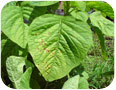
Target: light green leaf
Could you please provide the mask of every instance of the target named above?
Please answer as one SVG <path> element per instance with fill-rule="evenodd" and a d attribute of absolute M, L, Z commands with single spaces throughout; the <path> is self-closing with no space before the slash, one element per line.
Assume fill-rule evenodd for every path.
<path fill-rule="evenodd" d="M 67 80 L 64 84 L 62 89 L 78 89 L 79 85 L 78 87 L 79 83 L 80 76 L 78 75 L 76 76 L 75 76 Z"/>
<path fill-rule="evenodd" d="M 30 66 L 26 71 L 21 77 L 20 84 L 20 89 L 31 89 L 30 84 L 31 72 L 32 74 L 32 68 Z"/>
<path fill-rule="evenodd" d="M 79 12 L 75 10 L 70 13 L 74 18 L 76 18 L 78 20 L 80 20 L 86 22 L 87 22 L 88 18 L 88 13 L 86 12 Z"/>
<path fill-rule="evenodd" d="M 6 67 L 8 74 L 8 76 L 11 81 L 13 84 L 14 88 L 20 89 L 24 89 L 39 88 L 40 87 L 36 80 L 34 80 L 31 78 L 32 70 L 33 67 L 28 65 L 29 66 L 25 68 L 27 68 L 25 72 L 22 70 L 24 70 L 24 66 L 27 66 L 27 62 L 25 62 L 25 59 L 23 57 L 11 56 L 8 58 L 7 59 L 6 63 Z M 32 84 L 35 83 L 35 85 Z M 35 86 L 36 85 L 38 86 Z"/>
<path fill-rule="evenodd" d="M 20 88 L 20 81 L 21 77 L 23 74 L 23 66 L 25 65 L 25 61 L 23 57 L 9 56 L 11 57 L 7 58 L 6 64 L 6 68 L 8 73 L 9 79 L 12 81 L 15 88 Z"/>
<path fill-rule="evenodd" d="M 24 24 L 22 12 L 21 8 L 17 6 L 8 6 L 10 7 L 6 7 L 2 9 L 1 25 L 2 31 L 6 36 L 21 47 L 24 48 L 26 47 L 28 35 L 28 26 L 25 25 L 27 24 Z"/>
<path fill-rule="evenodd" d="M 89 77 L 88 73 L 86 73 L 85 70 L 82 74 L 85 79 L 88 79 Z"/>
<path fill-rule="evenodd" d="M 89 85 L 87 81 L 84 77 L 79 77 L 81 76 L 77 75 L 67 80 L 64 84 L 62 89 L 89 89 Z"/>
<path fill-rule="evenodd" d="M 113 9 L 108 3 L 99 1 L 87 1 L 86 4 L 87 5 L 86 8 L 87 6 L 86 10 L 89 11 L 92 9 L 96 10 L 97 11 L 101 11 L 102 15 L 106 17 L 107 16 L 108 16 L 112 19 L 114 19 L 114 13 Z"/>
<path fill-rule="evenodd" d="M 63 17 L 65 16 L 60 16 L 49 14 L 38 17 L 34 20 L 30 26 L 30 30 L 29 43 L 29 51 L 31 54 L 33 58 L 35 64 L 42 74 L 43 76 L 47 81 L 51 81 L 62 78 L 63 77 L 68 74 L 71 70 L 72 69 L 80 64 L 80 63 L 86 56 L 88 50 L 92 43 L 92 33 L 87 23 L 75 20 L 73 17 L 69 16 Z"/>
<path fill-rule="evenodd" d="M 55 4 L 59 2 L 60 1 L 27 1 L 29 2 L 24 2 L 24 4 L 27 4 L 33 6 L 47 6 Z"/>
<path fill-rule="evenodd" d="M 107 19 L 103 17 L 101 13 L 99 12 L 95 12 L 91 14 L 90 17 L 90 18 L 92 25 L 98 28 L 102 31 L 102 33 L 108 36 L 114 36 L 114 23 Z"/>
<path fill-rule="evenodd" d="M 89 89 L 89 85 L 87 80 L 83 77 L 80 77 L 78 87 L 78 89 Z M 73 81 L 73 83 L 74 83 L 74 82 Z"/>

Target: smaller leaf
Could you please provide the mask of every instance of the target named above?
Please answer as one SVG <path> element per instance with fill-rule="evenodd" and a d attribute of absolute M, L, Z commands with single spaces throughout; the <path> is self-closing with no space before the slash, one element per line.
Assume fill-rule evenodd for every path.
<path fill-rule="evenodd" d="M 75 76 L 67 80 L 64 84 L 62 89 L 78 89 L 79 80 L 80 76 L 78 75 L 76 76 Z"/>
<path fill-rule="evenodd" d="M 22 76 L 20 82 L 20 89 L 31 89 L 30 85 L 30 81 L 32 70 L 32 68 L 30 66 Z"/>
<path fill-rule="evenodd" d="M 78 89 L 89 89 L 89 85 L 87 80 L 83 77 L 80 77 L 78 87 Z"/>
<path fill-rule="evenodd" d="M 85 12 L 79 12 L 75 10 L 71 12 L 71 15 L 78 20 L 80 20 L 86 22 L 88 19 L 88 14 Z"/>
<path fill-rule="evenodd" d="M 62 89 L 88 89 L 89 87 L 88 81 L 83 77 L 81 77 L 78 75 L 75 76 L 67 80 L 64 84 Z"/>
<path fill-rule="evenodd" d="M 87 6 L 86 11 L 91 11 L 89 10 L 94 9 L 96 11 L 101 11 L 102 15 L 106 17 L 107 16 L 111 18 L 112 19 L 114 19 L 114 13 L 113 9 L 108 3 L 99 1 L 86 1 L 86 8 Z"/>
<path fill-rule="evenodd" d="M 88 79 L 89 77 L 88 73 L 86 73 L 85 70 L 82 74 L 85 79 Z"/>
<path fill-rule="evenodd" d="M 90 18 L 92 25 L 98 28 L 100 29 L 98 30 L 101 30 L 103 34 L 107 35 L 108 36 L 114 36 L 114 23 L 107 19 L 103 17 L 101 13 L 98 11 L 99 12 L 95 12 L 90 15 Z"/>
<path fill-rule="evenodd" d="M 10 56 L 8 59 L 7 57 L 6 66 L 9 78 L 13 83 L 14 87 L 16 88 L 20 88 L 20 81 L 21 77 L 23 74 L 23 67 L 25 64 L 24 58 L 22 57 Z"/>

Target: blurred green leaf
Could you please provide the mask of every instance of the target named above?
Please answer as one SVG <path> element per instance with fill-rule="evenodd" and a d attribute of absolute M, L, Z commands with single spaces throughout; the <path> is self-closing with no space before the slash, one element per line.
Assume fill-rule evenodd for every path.
<path fill-rule="evenodd" d="M 86 8 L 87 6 L 86 10 L 89 11 L 92 9 L 95 9 L 97 11 L 101 11 L 102 13 L 105 17 L 108 16 L 112 19 L 114 19 L 114 13 L 113 9 L 108 3 L 101 1 L 87 1 L 86 4 L 87 5 Z"/>
<path fill-rule="evenodd" d="M 89 85 L 87 81 L 84 77 L 79 77 L 81 76 L 77 75 L 67 80 L 64 84 L 62 89 L 89 89 Z"/>
<path fill-rule="evenodd" d="M 95 12 L 91 14 L 90 13 L 90 18 L 92 25 L 98 28 L 99 28 L 99 31 L 100 29 L 102 33 L 108 36 L 114 36 L 114 23 L 107 19 L 103 17 L 101 13 L 97 11 L 98 12 Z"/>

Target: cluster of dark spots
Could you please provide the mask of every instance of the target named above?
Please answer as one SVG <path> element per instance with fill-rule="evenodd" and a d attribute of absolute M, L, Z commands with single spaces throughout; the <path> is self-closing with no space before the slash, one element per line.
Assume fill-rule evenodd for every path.
<path fill-rule="evenodd" d="M 49 74 L 47 71 L 46 74 Z"/>
<path fill-rule="evenodd" d="M 39 34 L 35 33 L 34 36 L 37 36 Z"/>
<path fill-rule="evenodd" d="M 45 68 L 48 70 L 49 70 L 51 66 L 49 65 L 48 64 Z"/>
<path fill-rule="evenodd" d="M 43 64 L 46 64 L 46 62 L 43 62 Z"/>
<path fill-rule="evenodd" d="M 46 52 L 50 52 L 50 50 L 46 49 Z"/>
<path fill-rule="evenodd" d="M 46 52 L 50 52 L 50 50 L 46 48 L 42 49 L 46 51 Z"/>
<path fill-rule="evenodd" d="M 46 44 L 47 43 L 44 43 L 44 47 Z"/>

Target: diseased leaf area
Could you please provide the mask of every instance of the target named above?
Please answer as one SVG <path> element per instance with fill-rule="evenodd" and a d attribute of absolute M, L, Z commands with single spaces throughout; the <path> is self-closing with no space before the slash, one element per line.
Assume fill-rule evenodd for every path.
<path fill-rule="evenodd" d="M 114 73 L 114 17 L 112 9 L 106 2 L 100 1 L 99 2 L 93 1 L 13 1 L 6 4 L 3 8 L 1 14 L 1 76 L 3 81 L 8 87 L 18 89 L 98 89 L 107 87 L 113 79 Z"/>
<path fill-rule="evenodd" d="M 92 33 L 89 26 L 85 23 L 80 21 L 76 21 L 73 17 L 68 17 L 53 15 L 46 15 L 36 18 L 30 26 L 30 30 L 31 30 L 30 34 L 29 45 L 29 51 L 31 54 L 34 60 L 35 64 L 42 74 L 45 79 L 49 81 L 54 81 L 52 80 L 58 79 L 64 76 L 68 73 L 69 73 L 71 69 L 79 65 L 81 61 L 85 58 L 86 55 L 88 50 L 92 43 Z M 53 20 L 52 21 L 52 22 L 49 21 Z M 38 22 L 39 21 L 41 22 Z"/>

